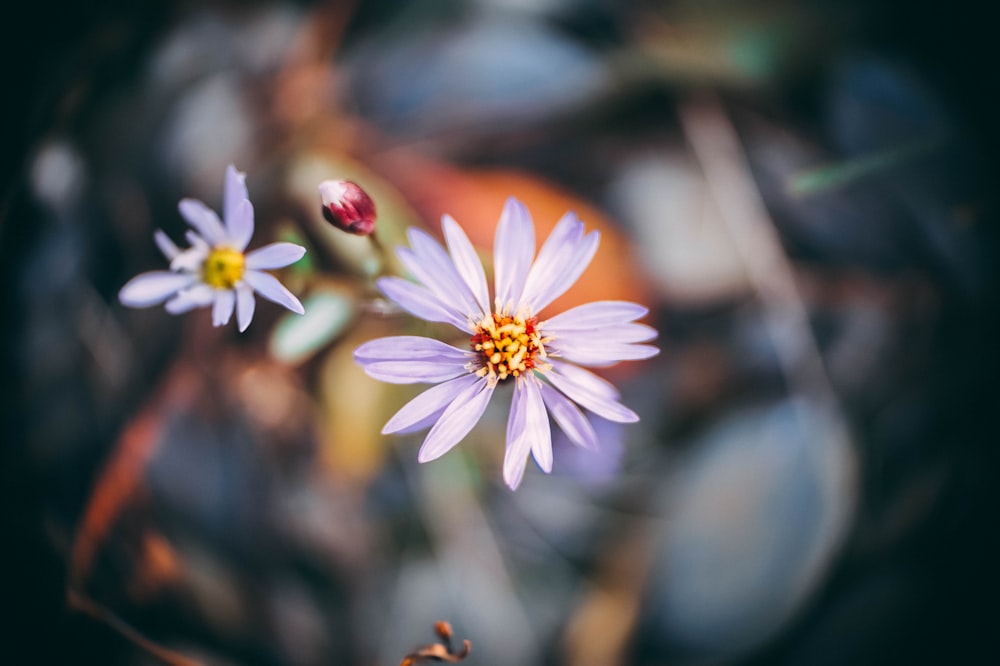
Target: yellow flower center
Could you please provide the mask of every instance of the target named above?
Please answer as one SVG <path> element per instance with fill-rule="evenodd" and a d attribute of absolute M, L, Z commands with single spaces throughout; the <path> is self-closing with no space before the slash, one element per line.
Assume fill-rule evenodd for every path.
<path fill-rule="evenodd" d="M 535 317 L 524 317 L 494 313 L 485 317 L 478 323 L 476 332 L 471 339 L 471 348 L 482 355 L 470 367 L 481 377 L 488 377 L 491 385 L 536 369 L 542 371 L 546 370 L 550 367 L 542 360 L 547 356 L 543 345 L 550 340 L 542 337 Z"/>
<path fill-rule="evenodd" d="M 244 272 L 245 260 L 244 254 L 234 249 L 221 247 L 211 250 L 202 267 L 202 278 L 206 284 L 217 289 L 232 289 L 241 278 Z"/>

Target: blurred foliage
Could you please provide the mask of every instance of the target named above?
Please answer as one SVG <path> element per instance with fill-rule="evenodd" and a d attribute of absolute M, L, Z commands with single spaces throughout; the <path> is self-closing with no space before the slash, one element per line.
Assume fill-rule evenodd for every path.
<path fill-rule="evenodd" d="M 429 626 L 446 618 L 474 647 L 467 664 L 962 663 L 996 652 L 989 640 L 999 576 L 992 513 L 998 499 L 995 403 L 997 283 L 996 121 L 988 103 L 997 87 L 991 28 L 978 4 L 960 3 L 620 2 L 602 0 L 375 2 L 166 2 L 27 5 L 1 41 L 11 94 L 3 124 L 0 225 L 4 445 L 1 463 L 5 663 L 111 663 L 382 664 L 464 653 L 437 629 L 442 642 L 426 646 Z M 459 448 L 427 466 L 415 463 L 421 434 L 384 438 L 381 424 L 418 389 L 368 379 L 351 359 L 356 345 L 387 333 L 449 334 L 397 311 L 379 296 L 372 278 L 403 271 L 389 251 L 416 225 L 437 234 L 443 213 L 456 217 L 487 261 L 502 202 L 512 194 L 527 203 L 542 239 L 567 209 L 603 234 L 596 260 L 551 312 L 599 298 L 649 304 L 663 354 L 648 362 L 606 369 L 643 420 L 625 428 L 594 419 L 602 449 L 584 452 L 557 438 L 552 475 L 531 468 L 517 494 L 499 483 L 506 413 L 495 406 Z M 309 247 L 307 258 L 279 275 L 307 307 L 301 318 L 262 301 L 247 335 L 213 327 L 205 310 L 175 318 L 159 309 L 125 310 L 115 296 L 128 277 L 163 265 L 151 237 L 157 227 L 180 238 L 179 198 L 195 195 L 215 208 L 223 169 L 231 161 L 245 172 L 258 223 L 255 245 L 288 239 Z M 316 185 L 325 178 L 351 178 L 373 195 L 379 212 L 378 243 L 336 231 L 321 217 Z M 692 127 L 706 117 L 714 108 L 736 146 L 712 153 Z"/>

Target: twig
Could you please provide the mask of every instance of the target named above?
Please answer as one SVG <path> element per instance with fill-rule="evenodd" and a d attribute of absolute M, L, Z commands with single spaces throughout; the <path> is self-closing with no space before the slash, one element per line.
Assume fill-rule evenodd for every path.
<path fill-rule="evenodd" d="M 767 326 L 784 374 L 790 386 L 815 399 L 831 410 L 835 421 L 842 426 L 843 420 L 835 398 L 835 394 L 810 326 L 807 308 L 796 285 L 795 275 L 759 192 L 750 174 L 750 168 L 736 132 L 717 98 L 708 97 L 679 106 L 679 115 L 689 143 L 699 163 L 728 232 L 765 309 Z"/>
<path fill-rule="evenodd" d="M 106 625 L 140 648 L 169 666 L 201 666 L 200 662 L 193 660 L 160 645 L 147 638 L 107 608 L 72 589 L 67 589 L 67 604 L 69 608 L 81 612 Z"/>

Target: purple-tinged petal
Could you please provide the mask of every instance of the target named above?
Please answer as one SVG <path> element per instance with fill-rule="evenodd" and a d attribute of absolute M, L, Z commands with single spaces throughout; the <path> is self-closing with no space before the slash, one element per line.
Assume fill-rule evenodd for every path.
<path fill-rule="evenodd" d="M 223 217 L 227 227 L 232 235 L 233 229 L 232 225 L 237 213 L 238 208 L 244 200 L 249 200 L 248 191 L 245 182 L 246 174 L 237 170 L 233 164 L 227 167 L 224 184 Z M 252 216 L 251 218 L 251 235 L 252 233 Z"/>
<path fill-rule="evenodd" d="M 464 332 L 470 331 L 470 325 L 466 317 L 449 305 L 442 302 L 431 292 L 425 288 L 398 277 L 385 277 L 377 280 L 376 284 L 386 297 L 410 313 L 427 321 L 450 323 Z"/>
<path fill-rule="evenodd" d="M 233 290 L 216 290 L 215 299 L 212 311 L 213 326 L 219 327 L 227 324 L 232 316 L 235 305 L 235 294 Z"/>
<path fill-rule="evenodd" d="M 414 249 L 400 248 L 396 253 L 406 269 L 443 303 L 454 303 L 457 309 L 467 316 L 475 317 L 481 313 L 472 295 L 457 272 L 450 258 L 438 244 L 428 237 L 421 241 L 426 234 L 417 230 L 411 230 L 411 241 Z M 424 245 L 422 254 L 415 248 Z"/>
<path fill-rule="evenodd" d="M 496 296 L 496 304 L 502 310 L 516 307 L 519 302 L 535 251 L 534 227 L 530 214 L 524 204 L 510 196 L 506 203 L 497 227 L 494 244 L 494 265 Z"/>
<path fill-rule="evenodd" d="M 493 389 L 488 387 L 486 379 L 480 379 L 460 393 L 443 412 L 440 418 L 431 429 L 425 439 L 418 453 L 418 461 L 422 463 L 436 459 L 448 451 L 464 438 L 480 419 L 493 393 Z"/>
<path fill-rule="evenodd" d="M 171 270 L 176 271 L 185 271 L 189 273 L 199 273 L 210 251 L 209 247 L 201 240 L 201 244 L 195 246 L 183 251 L 172 259 L 170 266 Z"/>
<path fill-rule="evenodd" d="M 580 410 L 575 404 L 558 391 L 547 384 L 540 382 L 541 395 L 548 410 L 557 424 L 571 442 L 581 447 L 592 450 L 597 450 L 598 444 L 596 432 L 591 422 Z"/>
<path fill-rule="evenodd" d="M 285 307 L 298 314 L 304 314 L 304 309 L 300 301 L 273 276 L 267 273 L 254 270 L 244 270 L 243 280 L 251 287 L 265 298 Z"/>
<path fill-rule="evenodd" d="M 243 199 L 226 218 L 226 229 L 229 240 L 233 248 L 241 252 L 245 250 L 253 235 L 254 229 L 254 213 L 253 204 L 247 199 Z"/>
<path fill-rule="evenodd" d="M 618 389 L 610 382 L 592 372 L 569 363 L 565 363 L 556 359 L 548 358 L 547 361 L 552 365 L 553 369 L 571 381 L 582 386 L 589 392 L 599 396 L 613 400 L 617 400 L 620 396 Z"/>
<path fill-rule="evenodd" d="M 474 374 L 467 374 L 432 387 L 423 392 L 411 400 L 393 415 L 382 429 L 382 434 L 392 434 L 416 430 L 418 425 L 425 423 L 427 419 L 437 420 L 445 408 L 450 404 L 464 391 L 474 384 L 482 380 Z"/>
<path fill-rule="evenodd" d="M 247 253 L 245 257 L 245 267 L 252 270 L 263 270 L 283 268 L 296 262 L 304 256 L 306 252 L 305 248 L 296 244 L 288 242 L 275 242 Z"/>
<path fill-rule="evenodd" d="M 600 239 L 600 232 L 594 231 L 584 237 L 574 246 L 568 246 L 556 252 L 552 260 L 542 269 L 545 275 L 537 281 L 537 289 L 530 302 L 525 301 L 534 312 L 538 312 L 564 293 L 574 284 L 589 265 L 597 250 Z"/>
<path fill-rule="evenodd" d="M 165 309 L 172 314 L 180 314 L 196 308 L 204 307 L 213 304 L 215 297 L 215 289 L 204 284 L 195 284 L 194 286 L 183 290 L 165 304 Z"/>
<path fill-rule="evenodd" d="M 525 304 L 531 307 L 541 291 L 558 278 L 557 269 L 562 262 L 559 261 L 560 254 L 572 256 L 575 252 L 580 241 L 583 237 L 584 225 L 572 212 L 568 212 L 558 222 L 542 246 L 528 274 L 521 300 Z"/>
<path fill-rule="evenodd" d="M 594 366 L 606 366 L 623 361 L 640 360 L 651 358 L 659 353 L 659 349 L 649 345 L 617 343 L 599 339 L 586 339 L 581 336 L 572 339 L 568 338 L 561 338 L 551 343 L 547 347 L 549 354 L 581 365 Z"/>
<path fill-rule="evenodd" d="M 414 360 L 445 357 L 453 360 L 457 363 L 467 363 L 474 354 L 470 351 L 457 348 L 435 339 L 418 336 L 390 336 L 371 340 L 359 346 L 354 352 L 354 359 L 363 366 L 366 362 L 396 360 Z"/>
<path fill-rule="evenodd" d="M 545 321 L 543 325 L 544 330 L 556 332 L 567 330 L 593 330 L 597 328 L 617 326 L 627 322 L 631 322 L 647 314 L 649 309 L 634 302 L 622 301 L 598 301 L 577 306 L 552 317 Z"/>
<path fill-rule="evenodd" d="M 449 215 L 443 215 L 442 220 L 442 227 L 449 250 L 455 267 L 473 295 L 483 314 L 491 312 L 488 290 L 484 268 L 479 257 L 464 231 L 456 221 Z"/>
<path fill-rule="evenodd" d="M 560 343 L 568 340 L 585 345 L 608 344 L 622 344 L 646 342 L 654 339 L 659 335 L 655 328 L 641 323 L 629 322 L 610 326 L 598 327 L 590 329 L 573 329 L 563 330 L 547 325 L 542 329 L 545 335 Z"/>
<path fill-rule="evenodd" d="M 362 366 L 365 372 L 373 378 L 384 382 L 400 384 L 423 383 L 437 383 L 446 381 L 465 374 L 469 374 L 464 365 L 444 356 L 410 360 L 373 361 L 365 362 Z"/>
<path fill-rule="evenodd" d="M 230 242 L 226 231 L 216 213 L 199 200 L 187 198 L 181 200 L 178 205 L 179 212 L 192 227 L 212 246 L 224 245 Z"/>
<path fill-rule="evenodd" d="M 530 373 L 518 379 L 518 384 L 523 384 L 525 396 L 524 405 L 526 423 L 525 436 L 530 440 L 530 450 L 538 466 L 546 473 L 550 473 L 552 468 L 552 457 L 551 434 L 548 415 L 539 387 L 539 381 Z"/>
<path fill-rule="evenodd" d="M 158 248 L 168 261 L 171 261 L 181 253 L 181 251 L 175 243 L 162 230 L 158 229 L 154 233 L 154 240 Z"/>
<path fill-rule="evenodd" d="M 255 299 L 253 289 L 248 285 L 241 281 L 235 286 L 236 298 L 236 305 L 238 328 L 241 333 L 245 331 L 251 323 L 255 309 Z"/>
<path fill-rule="evenodd" d="M 638 416 L 633 411 L 621 404 L 614 398 L 607 395 L 607 390 L 601 386 L 604 381 L 585 370 L 563 363 L 552 363 L 553 368 L 545 375 L 552 385 L 567 397 L 586 409 L 609 420 L 619 422 L 633 422 L 638 421 Z M 564 372 L 569 368 L 574 368 L 575 372 Z"/>
<path fill-rule="evenodd" d="M 197 277 L 187 273 L 179 273 L 167 271 L 154 271 L 141 274 L 133 278 L 123 286 L 119 293 L 119 299 L 123 305 L 131 307 L 147 307 L 161 303 L 181 290 L 196 282 Z"/>

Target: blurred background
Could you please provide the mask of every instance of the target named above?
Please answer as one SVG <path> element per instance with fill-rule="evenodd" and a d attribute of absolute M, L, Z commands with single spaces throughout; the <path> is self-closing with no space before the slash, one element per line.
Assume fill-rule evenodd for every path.
<path fill-rule="evenodd" d="M 22 3 L 4 23 L 0 235 L 2 390 L 0 660 L 11 664 L 154 663 L 396 665 L 445 619 L 474 646 L 469 665 L 561 665 L 962 663 L 996 654 L 998 458 L 997 402 L 996 51 L 991 26 L 975 2 L 494 0 L 319 2 L 150 2 Z M 377 202 L 381 241 L 394 246 L 412 224 L 437 232 L 441 213 L 453 214 L 486 253 L 505 197 L 525 200 L 543 237 L 567 209 L 603 233 L 598 258 L 552 311 L 594 299 L 629 299 L 649 305 L 662 352 L 656 359 L 606 369 L 642 420 L 627 428 L 595 419 L 602 450 L 588 453 L 557 440 L 554 472 L 546 477 L 532 463 L 516 494 L 500 481 L 506 402 L 498 399 L 466 441 L 438 462 L 416 464 L 421 434 L 386 439 L 378 430 L 415 391 L 370 380 L 351 361 L 353 347 L 376 336 L 438 330 L 385 310 L 370 282 L 386 265 L 366 240 L 337 232 L 321 218 L 316 184 L 327 178 L 355 179 Z M 157 227 L 182 240 L 177 200 L 191 195 L 220 210 L 224 169 L 231 162 L 245 172 L 258 223 L 252 247 L 287 239 L 309 247 L 307 257 L 278 275 L 305 303 L 304 318 L 262 301 L 247 333 L 212 328 L 207 310 L 173 318 L 160 308 L 126 310 L 116 293 L 136 273 L 165 267 L 151 237 Z"/>

